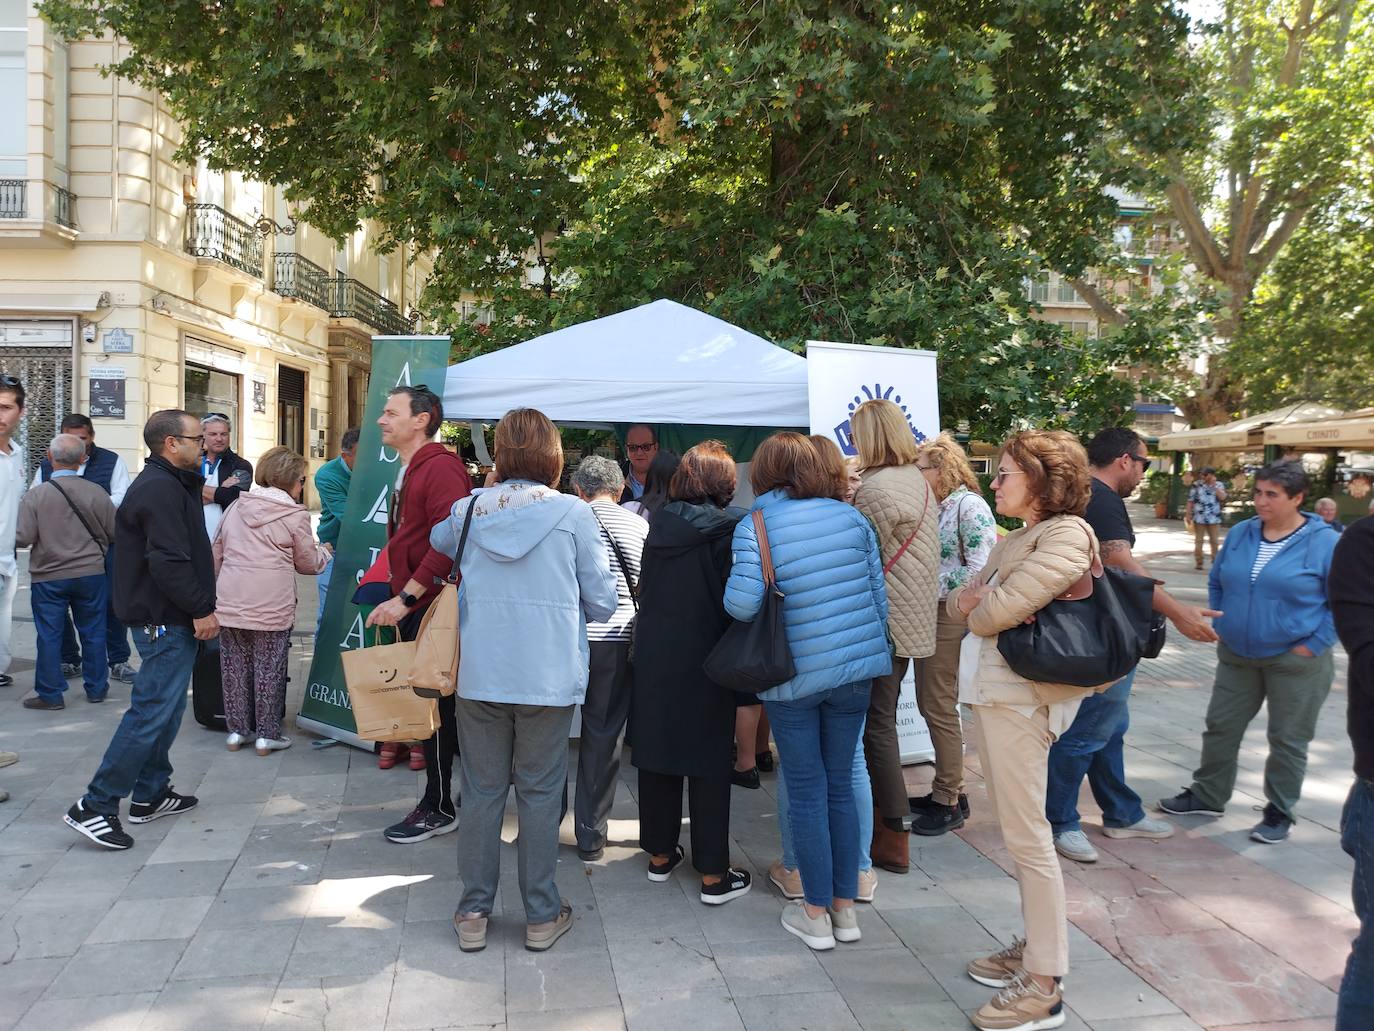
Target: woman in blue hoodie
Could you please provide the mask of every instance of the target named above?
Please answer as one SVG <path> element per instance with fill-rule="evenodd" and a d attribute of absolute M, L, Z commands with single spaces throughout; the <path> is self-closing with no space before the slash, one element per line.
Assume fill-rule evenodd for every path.
<path fill-rule="evenodd" d="M 462 951 L 481 951 L 498 889 L 502 824 L 510 784 L 514 783 L 519 820 L 518 868 L 527 925 L 525 948 L 544 952 L 572 925 L 571 905 L 561 897 L 555 881 L 559 828 L 566 780 L 569 732 L 575 706 L 585 700 L 589 667 L 588 621 L 606 621 L 618 607 L 616 582 L 594 513 L 584 501 L 556 490 L 564 464 L 559 432 L 548 418 L 532 408 L 508 412 L 495 427 L 495 484 L 455 503 L 449 517 L 430 532 L 432 547 L 454 557 L 470 511 L 470 528 L 460 560 L 459 621 L 462 641 L 455 707 L 464 793 L 457 868 L 465 889 L 454 920 Z"/>
<path fill-rule="evenodd" d="M 1335 630 L 1327 594 L 1327 579 L 1338 534 L 1320 516 L 1300 510 L 1309 486 L 1300 462 L 1282 460 L 1257 472 L 1253 497 L 1257 516 L 1233 526 L 1209 575 L 1209 606 L 1224 613 L 1213 622 L 1220 639 L 1214 685 L 1203 735 L 1201 760 L 1190 787 L 1158 804 L 1170 814 L 1220 816 L 1234 789 L 1240 744 L 1247 727 L 1262 705 L 1267 705 L 1269 750 L 1262 787 L 1267 801 L 1261 822 L 1250 831 L 1252 840 L 1273 845 L 1287 838 L 1307 766 L 1307 748 L 1315 732 L 1317 716 L 1333 682 Z"/>
<path fill-rule="evenodd" d="M 765 439 L 753 456 L 750 478 L 763 519 L 783 606 L 783 621 L 797 675 L 762 694 L 778 749 L 805 900 L 784 909 L 782 927 L 814 949 L 833 949 L 836 941 L 857 942 L 860 934 L 853 906 L 858 886 L 859 826 L 852 781 L 855 752 L 868 708 L 872 679 L 890 672 L 892 663 L 886 632 L 887 594 L 875 530 L 861 512 L 834 497 L 837 486 L 808 437 L 785 431 Z M 734 529 L 732 567 L 725 593 L 725 607 L 734 619 L 750 621 L 761 611 L 765 588 L 754 520 L 745 518 Z"/>

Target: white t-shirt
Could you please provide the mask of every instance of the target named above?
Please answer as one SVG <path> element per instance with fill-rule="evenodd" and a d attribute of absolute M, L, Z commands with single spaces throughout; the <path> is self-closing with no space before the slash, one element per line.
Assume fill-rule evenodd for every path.
<path fill-rule="evenodd" d="M 17 564 L 15 556 L 15 540 L 19 505 L 26 488 L 25 469 L 25 455 L 12 440 L 8 453 L 0 447 L 0 576 L 13 577 L 17 575 Z"/>

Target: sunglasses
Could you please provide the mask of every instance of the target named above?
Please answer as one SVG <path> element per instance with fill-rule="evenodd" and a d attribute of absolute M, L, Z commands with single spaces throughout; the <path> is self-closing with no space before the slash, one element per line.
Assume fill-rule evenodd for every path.
<path fill-rule="evenodd" d="M 228 415 L 224 413 L 207 413 L 200 421 L 202 428 L 212 421 L 220 421 L 225 423 L 226 425 L 230 423 Z"/>
<path fill-rule="evenodd" d="M 23 385 L 19 378 L 6 374 L 0 374 L 0 386 L 9 387 L 18 387 Z"/>
<path fill-rule="evenodd" d="M 1127 456 L 1137 463 L 1139 463 L 1142 468 L 1148 467 L 1151 461 L 1150 458 L 1143 456 L 1131 454 Z"/>

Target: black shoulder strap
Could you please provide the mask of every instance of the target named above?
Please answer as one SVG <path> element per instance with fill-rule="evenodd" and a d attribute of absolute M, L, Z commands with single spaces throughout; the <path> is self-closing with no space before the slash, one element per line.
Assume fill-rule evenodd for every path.
<path fill-rule="evenodd" d="M 95 533 L 85 516 L 59 484 L 58 479 L 51 479 L 47 481 L 57 490 L 77 517 L 101 552 L 102 557 L 106 554 L 107 545 L 102 543 L 100 539 Z"/>
<path fill-rule="evenodd" d="M 470 504 L 464 518 L 462 527 L 451 572 L 449 578 L 449 583 L 456 583 L 460 573 L 460 563 L 468 537 L 477 498 L 470 496 Z"/>
<path fill-rule="evenodd" d="M 613 551 L 624 575 L 634 608 L 637 612 L 639 608 L 638 597 L 638 586 L 622 551 L 617 541 L 596 512 L 594 507 L 589 505 L 602 531 Z"/>

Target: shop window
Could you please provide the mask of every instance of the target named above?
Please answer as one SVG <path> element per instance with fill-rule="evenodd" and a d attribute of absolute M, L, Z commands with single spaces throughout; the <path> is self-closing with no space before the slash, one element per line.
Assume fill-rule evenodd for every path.
<path fill-rule="evenodd" d="M 307 376 L 305 372 L 285 365 L 278 365 L 278 444 L 288 447 L 299 454 L 305 454 Z"/>
<path fill-rule="evenodd" d="M 185 410 L 199 419 L 214 412 L 228 417 L 230 425 L 230 447 L 236 451 L 240 451 L 240 412 L 241 384 L 239 376 L 208 367 L 188 362 L 185 367 Z"/>

